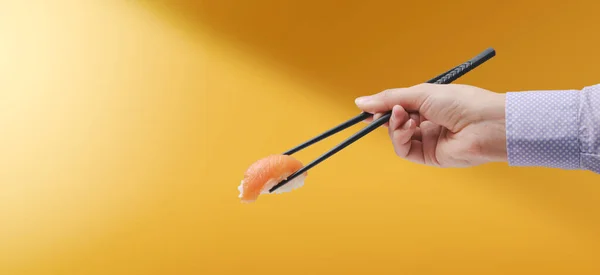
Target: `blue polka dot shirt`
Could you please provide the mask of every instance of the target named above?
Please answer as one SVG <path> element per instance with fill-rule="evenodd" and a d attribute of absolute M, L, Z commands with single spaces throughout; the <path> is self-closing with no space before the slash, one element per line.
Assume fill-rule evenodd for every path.
<path fill-rule="evenodd" d="M 508 160 L 510 166 L 537 166 L 567 169 L 586 169 L 600 174 L 600 84 L 586 87 L 581 90 L 571 90 L 510 92 L 506 94 L 506 125 Z"/>

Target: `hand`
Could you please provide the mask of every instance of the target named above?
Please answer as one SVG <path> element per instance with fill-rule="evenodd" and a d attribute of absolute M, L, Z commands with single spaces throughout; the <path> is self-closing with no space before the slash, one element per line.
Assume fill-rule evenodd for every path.
<path fill-rule="evenodd" d="M 453 84 L 444 85 L 430 84 L 420 84 L 413 87 L 387 90 L 371 96 L 356 98 L 356 105 L 365 112 L 375 114 L 369 121 L 376 119 L 386 112 L 392 110 L 390 121 L 386 124 L 396 154 L 401 157 L 417 163 L 441 167 L 464 167 L 473 166 L 489 162 L 506 161 L 507 157 L 506 148 L 505 117 L 505 96 L 472 86 Z"/>

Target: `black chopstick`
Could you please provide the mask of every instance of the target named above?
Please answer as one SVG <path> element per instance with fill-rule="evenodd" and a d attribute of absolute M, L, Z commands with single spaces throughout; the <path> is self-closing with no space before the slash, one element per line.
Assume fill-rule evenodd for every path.
<path fill-rule="evenodd" d="M 334 127 L 295 147 L 283 153 L 285 155 L 291 155 L 303 149 L 328 137 L 346 129 L 372 116 L 373 114 L 363 112 L 358 115 Z M 435 83 L 435 82 L 454 70 L 463 65 L 462 64 L 443 73 L 428 81 L 428 83 Z"/>
<path fill-rule="evenodd" d="M 363 112 L 362 113 L 344 122 L 309 140 L 283 153 L 285 155 L 290 155 L 299 151 L 309 146 L 330 136 L 339 132 L 360 122 L 373 115 L 369 113 Z"/>
<path fill-rule="evenodd" d="M 304 173 L 321 162 L 343 149 L 374 130 L 389 121 L 392 112 L 388 111 L 383 116 L 372 122 L 367 126 L 358 132 L 351 136 L 329 151 L 319 157 L 312 162 L 303 167 L 270 189 L 269 192 L 273 192 L 299 175 Z M 441 84 L 449 84 L 485 62 L 495 56 L 495 51 L 493 48 L 489 48 L 468 61 L 426 82 L 428 83 Z M 357 120 L 361 118 L 364 113 L 346 122 L 341 124 L 310 141 L 300 145 L 290 151 L 295 152 L 346 128 L 363 120 Z M 294 150 L 299 147 L 301 149 Z"/>

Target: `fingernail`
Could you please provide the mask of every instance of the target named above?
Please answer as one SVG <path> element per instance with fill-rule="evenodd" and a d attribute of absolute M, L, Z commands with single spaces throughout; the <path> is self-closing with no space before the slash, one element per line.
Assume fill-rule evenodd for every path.
<path fill-rule="evenodd" d="M 368 101 L 370 97 L 366 96 L 362 97 L 360 97 L 355 99 L 355 104 L 363 104 L 367 102 L 368 102 Z"/>

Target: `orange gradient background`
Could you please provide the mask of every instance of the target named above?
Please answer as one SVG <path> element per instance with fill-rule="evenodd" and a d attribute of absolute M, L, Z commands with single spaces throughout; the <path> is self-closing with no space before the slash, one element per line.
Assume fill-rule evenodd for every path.
<path fill-rule="evenodd" d="M 504 163 L 465 169 L 437 169 L 415 165 L 395 157 L 384 128 L 376 131 L 311 170 L 305 186 L 293 193 L 262 197 L 254 204 L 240 204 L 236 188 L 248 165 L 267 154 L 281 152 L 359 113 L 352 100 L 358 96 L 422 82 L 492 46 L 497 50 L 497 56 L 458 81 L 500 92 L 539 89 L 577 89 L 600 82 L 598 1 L 572 1 L 554 5 L 545 1 L 277 1 L 89 0 L 17 1 L 1 0 L 0 15 L 0 274 L 146 274 L 600 274 L 600 177 L 589 172 L 536 168 L 510 168 Z M 358 125 L 297 155 L 307 163 L 364 125 Z"/>

